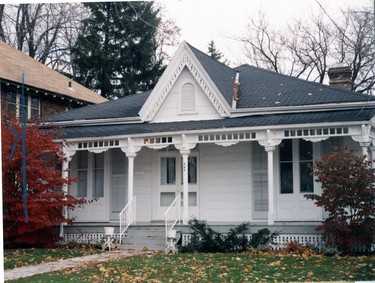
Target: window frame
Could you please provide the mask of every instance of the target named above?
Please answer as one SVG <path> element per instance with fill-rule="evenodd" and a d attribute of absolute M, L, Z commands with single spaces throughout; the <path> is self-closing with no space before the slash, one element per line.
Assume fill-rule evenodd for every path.
<path fill-rule="evenodd" d="M 27 119 L 37 118 L 40 117 L 41 113 L 41 101 L 40 97 L 35 95 L 25 93 L 25 99 L 27 110 Z M 9 104 L 11 104 L 15 106 L 15 112 L 16 118 L 20 118 L 21 112 L 21 94 L 16 91 L 7 90 L 6 93 L 7 101 L 7 109 L 9 112 Z M 8 97 L 9 93 L 15 95 L 15 99 L 16 99 L 15 103 L 11 102 L 9 102 Z M 37 107 L 36 105 L 32 103 L 34 98 L 35 99 L 37 100 Z M 37 110 L 37 115 L 32 115 L 33 111 L 33 110 Z"/>
<path fill-rule="evenodd" d="M 78 181 L 77 182 L 77 189 L 76 196 L 78 197 L 87 198 L 88 196 L 88 170 L 89 156 L 89 152 L 87 151 L 79 151 L 77 152 L 76 165 L 77 177 Z M 80 173 L 84 173 L 85 175 L 85 187 L 81 189 L 80 174 Z M 86 165 L 81 167 L 80 164 L 81 159 L 80 159 L 83 154 L 87 155 L 86 156 L 85 160 L 82 165 Z"/>
<path fill-rule="evenodd" d="M 282 141 L 282 143 L 286 141 L 290 141 L 292 158 L 287 161 L 282 161 L 281 150 L 280 143 L 279 150 L 278 162 L 279 178 L 279 194 L 285 196 L 298 194 L 302 195 L 308 193 L 314 193 L 316 190 L 313 176 L 312 174 L 309 181 L 313 185 L 311 186 L 312 190 L 303 190 L 302 185 L 303 185 L 302 178 L 302 174 L 305 174 L 305 172 L 301 172 L 301 168 L 302 164 L 307 163 L 312 164 L 314 159 L 315 149 L 314 145 L 311 141 L 307 141 L 302 139 L 287 139 Z M 292 165 L 291 174 L 292 172 L 292 190 L 283 192 L 282 183 L 283 176 L 282 175 L 281 165 L 287 163 Z M 309 148 L 311 151 L 311 160 L 301 160 L 301 156 L 300 149 L 302 142 L 310 143 Z"/>

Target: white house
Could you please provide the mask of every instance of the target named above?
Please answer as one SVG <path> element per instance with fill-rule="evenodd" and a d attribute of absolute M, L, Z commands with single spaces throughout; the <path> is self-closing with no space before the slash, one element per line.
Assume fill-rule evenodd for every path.
<path fill-rule="evenodd" d="M 121 233 L 125 229 L 123 225 L 134 223 L 148 225 L 164 221 L 166 211 L 169 207 L 176 212 L 181 207 L 181 218 L 184 224 L 193 216 L 212 224 L 238 224 L 244 221 L 269 227 L 296 224 L 309 227 L 319 224 L 324 216 L 322 210 L 303 196 L 308 193 L 320 193 L 320 186 L 314 180 L 307 165 L 330 151 L 333 145 L 345 145 L 358 148 L 362 153 L 375 158 L 375 150 L 373 146 L 375 105 L 374 98 L 367 95 L 303 80 L 247 65 L 231 68 L 219 62 L 184 42 L 179 48 L 154 89 L 148 92 L 136 94 L 112 101 L 77 109 L 50 117 L 54 124 L 65 128 L 64 150 L 68 159 L 63 168 L 79 180 L 76 185 L 66 189 L 69 194 L 96 200 L 82 209 L 69 212 L 82 232 L 94 227 L 119 225 L 119 213 L 128 205 L 122 215 Z M 334 73 L 336 80 L 344 79 Z"/>

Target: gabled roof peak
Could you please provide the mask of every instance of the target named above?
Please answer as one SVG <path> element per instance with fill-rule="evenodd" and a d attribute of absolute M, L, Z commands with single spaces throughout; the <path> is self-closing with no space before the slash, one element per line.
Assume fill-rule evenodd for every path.
<path fill-rule="evenodd" d="M 142 120 L 147 121 L 152 121 L 158 111 L 182 72 L 185 68 L 189 70 L 191 74 L 195 79 L 197 83 L 205 94 L 221 117 L 226 117 L 230 115 L 230 111 L 229 100 L 231 103 L 231 98 L 227 99 L 227 94 L 224 95 L 223 90 L 217 83 L 216 72 L 217 68 L 212 68 L 213 63 L 217 66 L 223 65 L 218 62 L 212 62 L 211 58 L 203 53 L 192 47 L 185 41 L 180 46 L 162 76 L 159 80 L 145 104 L 140 111 L 139 114 Z M 234 78 L 233 76 L 229 79 L 234 82 Z M 235 72 L 229 68 L 230 72 Z"/>

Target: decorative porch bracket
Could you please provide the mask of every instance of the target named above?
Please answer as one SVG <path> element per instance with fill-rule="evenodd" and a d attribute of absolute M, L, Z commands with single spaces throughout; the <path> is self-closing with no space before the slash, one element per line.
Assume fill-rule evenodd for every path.
<path fill-rule="evenodd" d="M 366 125 L 362 124 L 360 129 L 358 128 L 350 128 L 350 133 L 351 131 L 352 136 L 351 136 L 353 140 L 359 143 L 362 149 L 362 155 L 369 157 L 368 156 L 368 150 L 370 146 L 372 141 L 371 134 L 371 125 Z"/>
<path fill-rule="evenodd" d="M 268 225 L 274 225 L 274 182 L 275 184 L 274 177 L 274 153 L 276 146 L 281 143 L 282 139 L 283 132 L 279 131 L 275 131 L 267 130 L 267 132 L 263 134 L 258 135 L 264 139 L 258 140 L 260 145 L 264 147 L 267 153 L 268 167 Z"/>

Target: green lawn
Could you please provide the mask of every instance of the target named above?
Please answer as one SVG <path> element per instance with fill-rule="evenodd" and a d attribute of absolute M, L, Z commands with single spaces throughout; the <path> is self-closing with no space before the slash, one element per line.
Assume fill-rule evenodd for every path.
<path fill-rule="evenodd" d="M 102 251 L 90 245 L 78 245 L 73 247 L 69 247 L 63 246 L 51 249 L 36 248 L 28 249 L 4 249 L 4 268 L 7 269 L 46 262 L 55 261 L 59 259 L 64 259 L 99 253 Z"/>
<path fill-rule="evenodd" d="M 308 281 L 333 281 L 337 280 L 354 281 L 375 280 L 375 257 L 325 257 L 317 255 L 308 256 L 292 255 L 283 255 L 240 253 L 242 254 L 229 253 L 227 254 L 187 254 L 167 255 L 159 254 L 128 257 L 120 260 L 94 264 L 80 268 L 69 269 L 59 272 L 35 276 L 11 282 L 145 282 L 269 282 Z"/>

